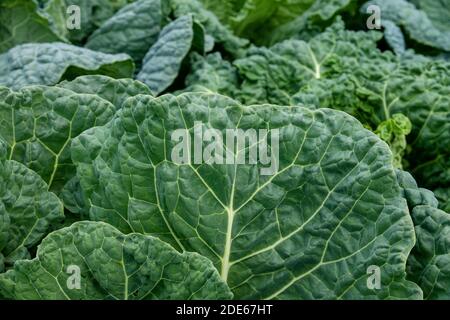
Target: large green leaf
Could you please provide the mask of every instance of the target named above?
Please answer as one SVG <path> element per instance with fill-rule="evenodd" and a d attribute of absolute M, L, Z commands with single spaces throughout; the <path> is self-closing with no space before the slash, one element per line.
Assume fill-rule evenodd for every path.
<path fill-rule="evenodd" d="M 18 92 L 14 92 L 6 88 L 0 88 L 0 137 L 8 144 L 8 158 L 22 163 L 39 174 L 52 190 L 58 191 L 73 175 L 75 171 L 70 156 L 71 140 L 85 130 L 94 126 L 106 124 L 114 115 L 116 108 L 109 102 L 97 96 L 88 94 L 78 94 L 63 88 L 39 86 L 31 86 L 23 89 Z"/>
<path fill-rule="evenodd" d="M 43 13 L 38 10 L 38 5 L 35 0 L 4 0 L 0 2 L 0 54 L 17 45 L 30 42 L 38 43 L 43 42 L 63 41 L 66 39 L 53 28 L 51 23 Z"/>
<path fill-rule="evenodd" d="M 60 300 L 101 299 L 141 300 L 146 299 L 230 299 L 232 295 L 227 287 L 222 281 L 210 261 L 195 253 L 179 253 L 167 244 L 155 238 L 138 234 L 124 235 L 110 225 L 97 222 L 80 222 L 52 233 L 39 245 L 36 259 L 19 261 L 15 264 L 14 269 L 0 276 L 0 292 L 4 292 L 9 299 L 56 299 Z M 76 276 L 79 276 L 79 289 L 76 288 Z"/>
<path fill-rule="evenodd" d="M 144 84 L 138 81 L 133 80 L 129 78 L 116 79 L 100 75 L 88 75 L 86 76 L 81 76 L 71 81 L 64 81 L 58 84 L 57 86 L 82 94 L 91 94 L 96 95 L 112 103 L 118 109 L 120 109 L 124 101 L 130 97 L 140 94 L 151 94 L 151 90 Z"/>
<path fill-rule="evenodd" d="M 224 96 L 212 94 L 191 93 L 178 96 L 167 95 L 157 98 L 143 95 L 128 99 L 114 120 L 107 125 L 86 131 L 72 142 L 72 157 L 77 166 L 77 174 L 90 205 L 90 219 L 108 222 L 124 232 L 137 232 L 156 236 L 183 251 L 195 251 L 211 259 L 237 298 L 296 299 L 421 298 L 421 292 L 416 285 L 404 280 L 406 258 L 414 243 L 413 225 L 398 186 L 388 146 L 353 118 L 342 112 L 329 109 L 311 111 L 307 109 L 266 105 L 246 107 Z M 261 164 L 181 164 L 172 160 L 173 147 L 179 143 L 171 138 L 176 129 L 187 129 L 192 138 L 195 122 L 201 122 L 203 129 L 214 128 L 224 135 L 226 129 L 279 129 L 279 162 L 276 156 L 277 147 L 271 135 L 272 164 L 278 164 L 279 168 L 274 175 L 264 175 Z M 381 274 L 381 289 L 369 289 L 367 269 L 371 266 L 379 266 Z M 228 149 L 232 158 L 237 156 L 235 147 Z"/>
<path fill-rule="evenodd" d="M 29 249 L 33 248 L 51 230 L 52 225 L 63 219 L 63 207 L 56 195 L 47 191 L 48 187 L 39 175 L 34 172 L 23 165 L 15 161 L 6 160 L 6 149 L 2 141 L 1 143 L 0 172 L 0 272 L 12 266 L 16 260 L 30 258 L 31 255 Z"/>
<path fill-rule="evenodd" d="M 187 15 L 179 18 L 168 25 L 162 30 L 156 43 L 150 48 L 143 61 L 143 65 L 141 71 L 137 74 L 137 79 L 148 85 L 155 94 L 159 94 L 169 87 L 177 77 L 183 61 L 193 46 L 194 38 L 194 24 L 191 16 Z"/>
<path fill-rule="evenodd" d="M 450 299 L 450 293 L 448 289 L 450 285 L 450 215 L 443 211 L 437 208 L 438 202 L 431 191 L 425 189 L 419 188 L 411 175 L 407 172 L 399 171 L 397 175 L 404 196 L 407 201 L 415 227 L 417 242 L 408 259 L 407 270 L 409 279 L 420 285 L 423 291 L 425 299 Z"/>
<path fill-rule="evenodd" d="M 48 85 L 53 85 L 64 79 L 72 79 L 78 76 L 88 74 L 101 74 L 110 76 L 116 78 L 131 77 L 134 71 L 134 66 L 133 62 L 129 56 L 125 54 L 112 55 L 93 51 L 75 46 L 62 43 L 45 43 L 41 44 L 26 44 L 15 47 L 5 53 L 0 55 L 0 85 L 9 87 L 13 89 L 19 89 L 27 85 L 39 84 Z"/>
<path fill-rule="evenodd" d="M 160 0 L 139 0 L 124 7 L 108 20 L 89 37 L 85 46 L 90 49 L 107 53 L 127 53 L 136 61 L 141 61 L 152 44 L 157 40 L 162 20 L 161 5 Z"/>

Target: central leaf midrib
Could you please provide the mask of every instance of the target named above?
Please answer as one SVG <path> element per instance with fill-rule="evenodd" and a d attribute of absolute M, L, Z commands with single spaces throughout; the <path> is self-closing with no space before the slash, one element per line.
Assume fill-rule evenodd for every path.
<path fill-rule="evenodd" d="M 221 271 L 220 275 L 224 282 L 227 283 L 228 275 L 230 267 L 230 259 L 232 239 L 232 234 L 233 222 L 235 213 L 234 208 L 234 197 L 236 186 L 237 167 L 237 163 L 236 159 L 240 150 L 237 148 L 236 152 L 234 155 L 234 168 L 233 183 L 231 188 L 231 192 L 230 196 L 229 205 L 226 209 L 227 215 L 227 228 L 225 241 L 224 252 L 221 263 L 222 264 Z M 235 128 L 239 128 L 243 116 L 242 112 Z"/>

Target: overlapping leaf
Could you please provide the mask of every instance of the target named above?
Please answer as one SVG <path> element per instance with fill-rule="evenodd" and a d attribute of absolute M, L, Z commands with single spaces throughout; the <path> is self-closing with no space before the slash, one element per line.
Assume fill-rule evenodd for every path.
<path fill-rule="evenodd" d="M 419 188 L 411 175 L 407 172 L 399 171 L 397 174 L 402 191 L 410 209 L 415 228 L 417 242 L 408 259 L 408 278 L 420 285 L 424 293 L 424 299 L 450 299 L 450 293 L 448 289 L 450 284 L 450 214 L 438 209 L 438 202 L 431 191 L 425 189 Z"/>
<path fill-rule="evenodd" d="M 96 222 L 78 222 L 67 228 L 61 229 L 50 234 L 40 245 L 35 259 L 19 261 L 15 264 L 14 269 L 0 276 L 0 290 L 6 297 L 14 299 L 56 300 L 105 299 L 138 300 L 149 299 L 230 299 L 232 295 L 227 287 L 221 280 L 211 262 L 195 253 L 179 253 L 170 246 L 155 238 L 138 234 L 124 235 L 110 225 Z"/>
<path fill-rule="evenodd" d="M 42 42 L 65 41 L 64 36 L 58 33 L 44 13 L 38 10 L 38 3 L 34 0 L 4 0 L 0 2 L 0 54 L 17 45 L 30 42 L 38 43 Z"/>
<path fill-rule="evenodd" d="M 159 94 L 169 87 L 177 77 L 181 67 L 182 63 L 194 45 L 194 23 L 191 16 L 187 15 L 179 18 L 168 25 L 162 30 L 157 41 L 150 49 L 144 58 L 143 62 L 143 66 L 141 70 L 137 75 L 137 79 L 148 85 L 154 94 Z"/>
<path fill-rule="evenodd" d="M 300 38 L 310 37 L 329 25 L 337 14 L 351 8 L 352 1 L 348 0 L 335 0 L 331 1 L 313 0 L 245 0 L 241 1 L 231 0 L 225 0 L 220 2 L 208 0 L 201 0 L 207 8 L 211 10 L 238 35 L 251 40 L 257 44 L 269 45 L 289 38 L 302 37 Z"/>
<path fill-rule="evenodd" d="M 186 79 L 186 91 L 211 91 L 233 97 L 237 94 L 237 90 L 239 83 L 238 73 L 235 67 L 230 63 L 222 59 L 220 53 L 215 53 L 204 56 L 194 53 L 191 55 L 191 72 Z"/>
<path fill-rule="evenodd" d="M 10 268 L 19 259 L 23 259 L 30 258 L 31 255 L 29 250 L 39 243 L 42 238 L 51 230 L 52 225 L 63 219 L 63 207 L 56 195 L 47 191 L 48 187 L 39 175 L 20 163 L 6 159 L 6 145 L 0 141 L 0 250 L 0 272 L 4 272 L 6 268 Z"/>
<path fill-rule="evenodd" d="M 14 47 L 7 52 L 0 55 L 0 85 L 9 87 L 16 90 L 28 85 L 38 84 L 47 85 L 53 85 L 65 79 L 72 79 L 78 76 L 92 73 L 96 74 L 107 75 L 116 78 L 131 77 L 134 71 L 134 65 L 130 57 L 125 54 L 112 55 L 93 51 L 72 45 L 61 43 L 51 43 L 35 44 L 31 43 Z"/>
<path fill-rule="evenodd" d="M 110 102 L 117 107 L 115 109 L 120 109 L 124 101 L 130 97 L 140 94 L 151 94 L 150 89 L 144 84 L 138 81 L 133 80 L 129 78 L 116 79 L 100 75 L 89 75 L 85 76 L 81 76 L 71 81 L 64 81 L 58 84 L 57 86 L 82 94 L 91 94 L 96 95 Z"/>
<path fill-rule="evenodd" d="M 70 147 L 72 139 L 84 131 L 94 126 L 106 124 L 114 115 L 116 108 L 109 102 L 95 95 L 83 94 L 78 94 L 63 88 L 39 86 L 31 86 L 23 89 L 18 92 L 14 92 L 6 88 L 0 88 L 0 137 L 8 144 L 8 158 L 23 163 L 29 168 L 35 171 L 42 177 L 52 190 L 58 191 L 73 175 L 75 171 L 70 156 Z"/>
<path fill-rule="evenodd" d="M 139 0 L 124 7 L 108 20 L 89 37 L 85 46 L 90 49 L 107 53 L 127 53 L 136 61 L 140 62 L 145 55 L 152 44 L 157 40 L 162 20 L 161 4 L 159 0 Z"/>

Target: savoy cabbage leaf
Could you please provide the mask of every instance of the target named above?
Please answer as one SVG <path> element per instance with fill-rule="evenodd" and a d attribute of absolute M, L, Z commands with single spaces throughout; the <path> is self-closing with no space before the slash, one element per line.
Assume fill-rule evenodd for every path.
<path fill-rule="evenodd" d="M 211 259 L 237 299 L 292 299 L 421 298 L 421 290 L 414 284 L 405 280 L 406 257 L 414 244 L 413 226 L 397 182 L 388 147 L 375 135 L 362 127 L 358 121 L 342 112 L 329 109 L 311 110 L 300 108 L 261 105 L 246 107 L 227 97 L 203 93 L 188 93 L 178 96 L 166 95 L 158 98 L 142 95 L 128 99 L 113 121 L 105 126 L 87 130 L 72 142 L 72 157 L 77 166 L 77 175 L 90 206 L 89 219 L 110 223 L 125 233 L 136 232 L 156 236 L 183 251 L 194 251 Z M 226 128 L 279 130 L 279 147 L 271 139 L 270 148 L 272 153 L 279 149 L 278 171 L 272 175 L 261 174 L 262 165 L 252 164 L 241 165 L 180 163 L 172 160 L 174 147 L 180 142 L 170 139 L 176 129 L 187 129 L 190 137 L 198 120 L 205 128 L 215 128 L 224 135 Z M 382 285 L 380 290 L 370 290 L 367 285 L 367 268 L 372 265 L 381 267 Z M 239 151 L 227 149 L 233 157 L 239 157 Z"/>
<path fill-rule="evenodd" d="M 407 270 L 409 279 L 420 285 L 424 294 L 424 299 L 450 299 L 450 294 L 448 288 L 450 284 L 450 214 L 438 209 L 438 202 L 434 195 L 431 191 L 418 187 L 415 180 L 409 173 L 402 171 L 397 171 L 398 180 L 405 198 L 407 201 L 415 227 L 415 231 L 417 240 L 416 244 L 408 258 Z"/>
<path fill-rule="evenodd" d="M 108 20 L 89 37 L 85 46 L 90 49 L 107 53 L 127 53 L 136 61 L 140 62 L 143 58 L 152 44 L 157 40 L 162 22 L 162 16 L 160 0 L 139 0 L 124 7 Z"/>
<path fill-rule="evenodd" d="M 410 169 L 441 155 L 446 158 L 450 151 L 450 128 L 447 120 L 450 113 L 448 106 L 450 97 L 449 86 L 450 65 L 442 61 L 430 59 L 410 53 L 398 57 L 389 52 L 382 52 L 377 49 L 377 42 L 382 35 L 377 32 L 357 32 L 345 30 L 342 21 L 337 21 L 334 25 L 310 41 L 288 40 L 269 48 L 252 47 L 245 57 L 234 61 L 241 82 L 237 89 L 233 89 L 239 99 L 249 104 L 266 102 L 276 104 L 300 104 L 338 109 L 354 115 L 365 125 L 377 132 L 389 143 L 394 153 L 396 166 L 401 167 L 403 154 L 410 152 Z M 213 91 L 217 88 L 201 83 L 203 87 Z M 428 179 L 421 179 L 426 186 L 433 186 Z M 401 119 L 401 126 L 394 125 L 397 118 Z M 406 138 L 409 146 L 405 143 Z"/>
<path fill-rule="evenodd" d="M 54 42 L 67 41 L 63 35 L 59 34 L 57 30 L 53 27 L 52 23 L 38 7 L 38 3 L 34 0 L 4 0 L 0 2 L 0 54 L 17 45 L 30 42 L 38 43 L 43 42 Z"/>
<path fill-rule="evenodd" d="M 237 70 L 231 63 L 223 59 L 221 55 L 217 52 L 204 56 L 194 53 L 190 56 L 191 72 L 186 78 L 186 87 L 185 91 L 211 91 L 233 97 L 237 94 L 237 90 L 239 83 L 239 78 Z"/>
<path fill-rule="evenodd" d="M 59 191 L 62 187 L 73 175 L 75 170 L 70 157 L 70 148 L 72 139 L 84 131 L 94 126 L 106 124 L 114 115 L 116 108 L 109 102 L 95 95 L 85 94 L 78 94 L 63 88 L 39 86 L 30 86 L 16 92 L 0 87 L 0 121 L 2 125 L 0 129 L 0 136 L 8 145 L 8 159 L 15 160 L 24 164 L 31 169 L 35 171 L 42 177 L 52 190 Z"/>
<path fill-rule="evenodd" d="M 55 194 L 47 191 L 48 187 L 40 176 L 22 164 L 11 160 L 7 160 L 5 144 L 0 140 L 0 273 L 13 266 L 14 262 L 20 259 L 26 259 L 31 257 L 30 249 L 37 245 L 51 229 L 53 224 L 57 223 L 64 218 L 62 204 Z"/>
<path fill-rule="evenodd" d="M 158 41 L 153 45 L 145 56 L 143 62 L 142 70 L 137 74 L 137 79 L 146 84 L 154 93 L 158 95 L 170 86 L 178 76 L 182 63 L 194 45 L 195 34 L 194 27 L 194 22 L 191 15 L 187 15 L 179 18 L 166 26 L 159 35 Z"/>
<path fill-rule="evenodd" d="M 410 0 L 415 5 L 417 9 L 424 11 L 434 26 L 444 32 L 450 32 L 450 21 L 448 15 L 450 11 L 450 2 L 447 0 L 433 1 L 435 0 Z"/>
<path fill-rule="evenodd" d="M 128 300 L 159 299 L 230 299 L 232 295 L 209 260 L 195 253 L 179 253 L 169 245 L 155 238 L 139 234 L 124 235 L 110 225 L 98 222 L 78 222 L 67 228 L 63 228 L 48 235 L 40 245 L 35 259 L 18 261 L 12 270 L 0 275 L 0 294 L 12 299 L 85 300 L 113 299 Z M 73 270 L 79 270 L 81 278 L 79 288 L 70 286 Z"/>
<path fill-rule="evenodd" d="M 122 106 L 123 102 L 130 97 L 140 94 L 152 94 L 150 89 L 144 84 L 138 81 L 129 78 L 115 79 L 107 76 L 99 75 L 87 75 L 78 77 L 71 81 L 67 81 L 60 82 L 57 86 L 82 94 L 92 94 L 111 102 L 118 110 Z"/>
<path fill-rule="evenodd" d="M 131 77 L 134 71 L 134 66 L 133 62 L 129 56 L 125 54 L 112 55 L 94 51 L 63 43 L 44 43 L 40 44 L 26 44 L 14 47 L 7 52 L 0 55 L 0 85 L 9 87 L 16 90 L 28 85 L 40 84 L 45 85 L 53 85 L 65 79 L 72 79 L 78 76 L 88 74 L 98 74 L 107 75 L 116 78 Z"/>
<path fill-rule="evenodd" d="M 238 35 L 251 40 L 257 44 L 272 44 L 288 38 L 311 36 L 327 26 L 337 14 L 350 9 L 353 1 L 349 0 L 329 0 L 325 1 L 321 0 L 244 0 L 240 1 L 232 0 L 226 0 L 219 2 L 212 0 L 201 0 L 205 6 L 219 16 L 223 22 L 227 25 Z"/>

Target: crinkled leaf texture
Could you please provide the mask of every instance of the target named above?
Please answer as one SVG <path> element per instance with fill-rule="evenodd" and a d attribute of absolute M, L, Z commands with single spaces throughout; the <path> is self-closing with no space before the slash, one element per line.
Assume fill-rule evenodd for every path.
<path fill-rule="evenodd" d="M 55 194 L 47 191 L 48 187 L 40 176 L 20 163 L 6 159 L 6 145 L 0 141 L 0 151 L 1 155 L 0 160 L 0 272 L 2 272 L 7 268 L 11 267 L 16 260 L 30 258 L 31 255 L 29 249 L 34 247 L 51 229 L 52 225 L 63 219 L 63 208 L 61 203 Z"/>
<path fill-rule="evenodd" d="M 447 0 L 438 1 L 432 0 L 411 0 L 410 2 L 414 3 L 417 8 L 425 12 L 435 27 L 439 29 L 444 32 L 450 32 L 450 21 L 449 17 L 450 7 L 450 2 Z"/>
<path fill-rule="evenodd" d="M 60 299 L 64 300 L 105 299 L 135 300 L 150 299 L 230 299 L 232 294 L 209 260 L 195 253 L 179 253 L 169 245 L 153 237 L 140 234 L 125 235 L 110 225 L 99 222 L 78 222 L 67 228 L 63 228 L 48 235 L 40 245 L 35 259 L 19 261 L 15 264 L 14 269 L 0 276 L 0 290 L 6 297 L 14 299 Z M 81 276 L 79 289 L 73 287 L 73 278 L 74 272 Z"/>
<path fill-rule="evenodd" d="M 7 88 L 0 87 L 0 138 L 6 142 L 8 147 L 8 158 L 22 163 L 39 174 L 49 185 L 51 190 L 59 191 L 62 187 L 74 174 L 75 170 L 71 160 L 70 149 L 72 139 L 87 129 L 99 125 L 104 125 L 113 118 L 116 108 L 109 102 L 95 95 L 87 94 L 79 94 L 63 88 L 40 86 L 28 86 L 17 92 L 12 91 Z"/>
<path fill-rule="evenodd" d="M 194 24 L 191 16 L 187 15 L 181 17 L 167 25 L 161 32 L 157 41 L 150 49 L 144 58 L 143 62 L 143 66 L 141 70 L 137 75 L 137 79 L 148 85 L 154 94 L 159 94 L 169 87 L 177 77 L 183 61 L 193 46 L 194 36 Z"/>
<path fill-rule="evenodd" d="M 53 85 L 65 79 L 72 79 L 78 76 L 88 74 L 98 74 L 107 75 L 114 78 L 123 78 L 132 77 L 134 70 L 134 64 L 132 60 L 128 55 L 124 54 L 111 55 L 63 43 L 46 43 L 36 44 L 32 43 L 14 47 L 7 52 L 0 55 L 0 85 L 6 86 L 16 90 L 28 85 L 38 84 L 47 85 Z"/>
<path fill-rule="evenodd" d="M 151 90 L 144 84 L 138 81 L 130 79 L 130 78 L 116 79 L 106 76 L 100 75 L 87 75 L 85 76 L 81 76 L 71 81 L 64 81 L 58 84 L 57 86 L 82 94 L 91 94 L 96 95 L 112 103 L 118 109 L 120 109 L 124 101 L 130 97 L 140 94 L 152 95 Z"/>
<path fill-rule="evenodd" d="M 435 195 L 439 202 L 439 208 L 444 211 L 450 213 L 450 187 L 448 188 L 439 188 L 435 190 L 434 191 Z"/>
<path fill-rule="evenodd" d="M 449 290 L 450 282 L 450 214 L 438 209 L 438 202 L 434 195 L 431 191 L 418 187 L 415 180 L 409 173 L 402 171 L 397 171 L 398 178 L 402 191 L 410 209 L 415 228 L 417 242 L 408 259 L 407 267 L 408 279 L 420 285 L 424 294 L 424 299 L 450 299 L 450 294 Z"/>
<path fill-rule="evenodd" d="M 234 65 L 239 69 L 239 75 L 243 80 L 236 95 L 241 100 L 248 104 L 268 102 L 275 104 L 302 104 L 339 109 L 351 114 L 374 131 L 385 121 L 389 121 L 397 114 L 404 114 L 412 123 L 411 133 L 406 137 L 412 153 L 407 156 L 411 170 L 438 157 L 447 158 L 450 153 L 450 124 L 448 120 L 450 116 L 450 66 L 447 62 L 430 59 L 407 52 L 400 58 L 389 52 L 381 52 L 376 47 L 381 34 L 376 32 L 357 32 L 345 30 L 342 22 L 338 21 L 325 32 L 307 42 L 295 40 L 287 40 L 269 48 L 251 48 L 245 58 L 235 60 Z M 391 143 L 392 150 L 395 154 L 398 165 L 406 149 L 406 144 Z M 421 177 L 421 183 L 428 187 L 436 187 L 426 176 L 426 171 Z M 404 140 L 409 130 L 405 130 L 396 140 Z M 210 85 L 211 91 L 216 88 Z"/>
<path fill-rule="evenodd" d="M 210 258 L 237 298 L 256 299 L 302 299 L 421 298 L 421 290 L 413 283 L 405 280 L 406 258 L 414 244 L 413 225 L 405 202 L 401 196 L 387 145 L 353 118 L 343 112 L 327 109 L 312 110 L 268 105 L 244 106 L 229 98 L 215 94 L 188 93 L 177 96 L 167 95 L 157 98 L 141 95 L 127 100 L 115 119 L 105 126 L 89 129 L 72 142 L 72 157 L 77 166 L 77 174 L 90 205 L 90 219 L 108 222 L 123 232 L 136 232 L 156 236 L 183 251 L 193 251 Z M 174 130 L 187 128 L 192 136 L 195 121 L 201 122 L 204 128 L 216 128 L 224 135 L 226 129 L 279 129 L 279 170 L 273 175 L 260 175 L 261 164 L 178 164 L 172 161 L 171 153 L 178 142 L 170 140 Z M 374 265 L 381 269 L 381 290 L 369 290 L 367 268 Z M 272 142 L 268 142 L 273 151 L 276 147 Z"/>
<path fill-rule="evenodd" d="M 140 62 L 147 52 L 150 46 L 157 40 L 162 20 L 161 5 L 160 0 L 139 0 L 124 7 L 108 20 L 89 37 L 85 46 L 90 49 L 114 54 L 119 53 L 127 53 L 136 61 Z"/>
<path fill-rule="evenodd" d="M 63 41 L 66 39 L 54 30 L 50 21 L 43 13 L 38 10 L 38 5 L 35 0 L 4 0 L 0 2 L 0 54 L 17 45 L 30 42 L 38 43 L 42 42 Z"/>
<path fill-rule="evenodd" d="M 143 83 L 128 78 L 122 79 L 116 79 L 100 75 L 88 75 L 86 76 L 81 76 L 71 81 L 64 81 L 58 84 L 58 86 L 80 94 L 90 94 L 98 96 L 110 102 L 115 106 L 117 110 L 120 109 L 124 101 L 130 97 L 140 94 L 151 94 L 151 90 Z M 88 211 L 80 186 L 78 178 L 74 176 L 65 184 L 59 195 L 63 201 L 66 209 L 73 213 L 86 215 Z M 100 125 L 101 121 L 96 124 Z"/>
<path fill-rule="evenodd" d="M 205 56 L 193 52 L 190 58 L 191 66 L 191 73 L 186 78 L 185 85 L 186 83 L 186 91 L 210 91 L 222 94 L 233 98 L 237 93 L 239 79 L 237 69 L 229 62 L 223 59 L 220 53 L 216 52 Z"/>

